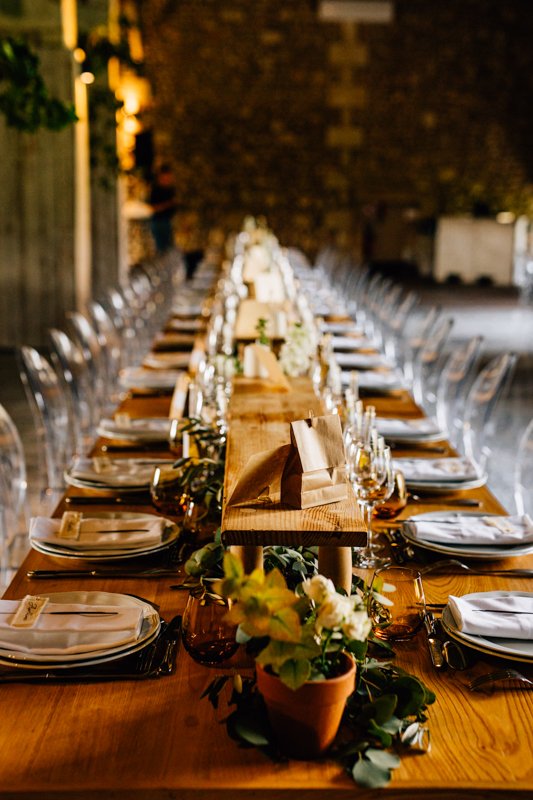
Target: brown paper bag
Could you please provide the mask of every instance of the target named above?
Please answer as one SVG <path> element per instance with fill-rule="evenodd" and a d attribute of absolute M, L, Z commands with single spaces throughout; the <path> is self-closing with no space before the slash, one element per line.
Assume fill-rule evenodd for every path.
<path fill-rule="evenodd" d="M 336 414 L 299 420 L 291 423 L 291 451 L 285 463 L 281 479 L 281 502 L 294 508 L 303 509 L 339 501 L 347 498 L 347 489 L 345 469 L 346 461 L 340 419 Z"/>

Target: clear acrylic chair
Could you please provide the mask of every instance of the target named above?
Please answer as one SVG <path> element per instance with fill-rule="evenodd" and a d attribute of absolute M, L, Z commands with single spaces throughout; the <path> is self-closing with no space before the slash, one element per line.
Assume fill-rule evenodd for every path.
<path fill-rule="evenodd" d="M 458 442 L 458 450 L 464 455 L 470 458 L 477 464 L 481 471 L 485 470 L 492 448 L 492 443 L 495 433 L 496 413 L 499 403 L 509 386 L 517 361 L 517 354 L 506 352 L 492 359 L 479 373 L 475 379 L 468 393 L 465 403 L 463 417 L 461 424 L 461 436 Z"/>
<path fill-rule="evenodd" d="M 418 352 L 414 362 L 413 377 L 413 395 L 416 403 L 425 409 L 426 398 L 430 404 L 432 398 L 436 396 L 436 388 L 440 375 L 440 369 L 442 365 L 444 350 L 453 326 L 453 318 L 440 318 L 432 328 Z"/>
<path fill-rule="evenodd" d="M 461 431 L 464 408 L 467 394 L 475 376 L 481 352 L 483 337 L 476 336 L 455 347 L 447 359 L 443 370 L 438 381 L 436 393 L 426 398 L 425 410 L 428 415 L 435 416 L 442 431 L 446 431 L 449 441 L 455 446 Z"/>
<path fill-rule="evenodd" d="M 516 508 L 518 514 L 528 514 L 533 517 L 533 417 L 519 439 L 517 456 L 515 466 L 514 489 L 514 493 Z"/>
<path fill-rule="evenodd" d="M 71 327 L 76 341 L 82 351 L 87 364 L 91 377 L 95 399 L 101 413 L 103 413 L 112 392 L 112 378 L 108 373 L 108 367 L 104 350 L 97 333 L 87 318 L 79 312 L 67 312 L 65 316 Z"/>
<path fill-rule="evenodd" d="M 27 480 L 25 455 L 21 439 L 15 424 L 5 408 L 0 403 L 0 505 L 1 509 L 0 554 L 0 574 L 4 570 L 4 579 L 8 572 L 16 569 L 22 561 L 28 549 L 28 539 L 29 509 L 27 505 Z"/>
<path fill-rule="evenodd" d="M 80 346 L 71 339 L 64 331 L 54 328 L 49 331 L 51 346 L 51 360 L 54 367 L 70 396 L 70 400 L 74 411 L 73 420 L 77 449 L 83 451 L 89 448 L 96 435 L 96 428 L 100 418 L 100 408 L 94 390 L 94 386 L 88 362 Z"/>
<path fill-rule="evenodd" d="M 441 307 L 432 305 L 421 313 L 413 314 L 406 320 L 406 324 L 399 334 L 396 346 L 396 360 L 398 361 L 408 385 L 412 386 L 414 379 L 414 365 L 418 354 L 431 331 L 437 323 L 441 315 Z"/>
<path fill-rule="evenodd" d="M 38 441 L 39 465 L 41 488 L 41 497 L 51 510 L 59 500 L 64 489 L 64 473 L 76 451 L 73 417 L 73 410 L 57 374 L 48 360 L 32 347 L 22 346 L 18 352 L 20 375 L 31 410 Z"/>

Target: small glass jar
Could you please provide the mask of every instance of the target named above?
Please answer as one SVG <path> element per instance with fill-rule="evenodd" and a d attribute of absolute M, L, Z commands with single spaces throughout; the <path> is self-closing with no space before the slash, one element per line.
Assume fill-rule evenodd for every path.
<path fill-rule="evenodd" d="M 237 626 L 225 619 L 229 608 L 228 600 L 210 591 L 203 583 L 191 590 L 184 613 L 182 624 L 182 631 L 184 646 L 188 653 L 196 662 L 206 666 L 219 665 L 232 657 L 236 652 L 239 646 L 236 640 Z"/>

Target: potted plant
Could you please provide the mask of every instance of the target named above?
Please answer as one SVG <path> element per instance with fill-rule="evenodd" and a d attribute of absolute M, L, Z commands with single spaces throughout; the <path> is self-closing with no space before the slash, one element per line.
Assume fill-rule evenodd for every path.
<path fill-rule="evenodd" d="M 293 590 L 289 589 L 281 572 L 275 568 L 266 575 L 262 569 L 245 576 L 241 562 L 229 552 L 224 555 L 224 578 L 214 583 L 215 591 L 232 602 L 227 617 L 237 625 L 237 641 L 248 643 L 255 653 L 258 689 L 265 701 L 269 718 L 280 747 L 287 755 L 298 758 L 313 758 L 325 752 L 333 742 L 348 698 L 355 689 L 356 666 L 354 657 L 363 658 L 371 626 L 363 593 L 348 596 L 338 593 L 330 580 L 318 574 L 303 581 Z"/>

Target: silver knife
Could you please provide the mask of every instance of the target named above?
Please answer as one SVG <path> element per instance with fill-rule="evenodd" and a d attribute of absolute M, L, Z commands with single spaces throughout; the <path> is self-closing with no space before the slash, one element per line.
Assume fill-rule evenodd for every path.
<path fill-rule="evenodd" d="M 433 613 L 426 608 L 423 609 L 422 618 L 426 630 L 429 652 L 433 666 L 437 669 L 441 669 L 445 666 L 445 661 L 442 649 L 441 641 L 438 637 Z"/>
<path fill-rule="evenodd" d="M 176 577 L 177 573 L 177 569 L 156 568 L 147 570 L 133 571 L 129 572 L 125 570 L 121 571 L 89 570 L 29 570 L 26 574 L 28 578 L 37 579 L 80 578 L 152 578 L 166 576 Z"/>

